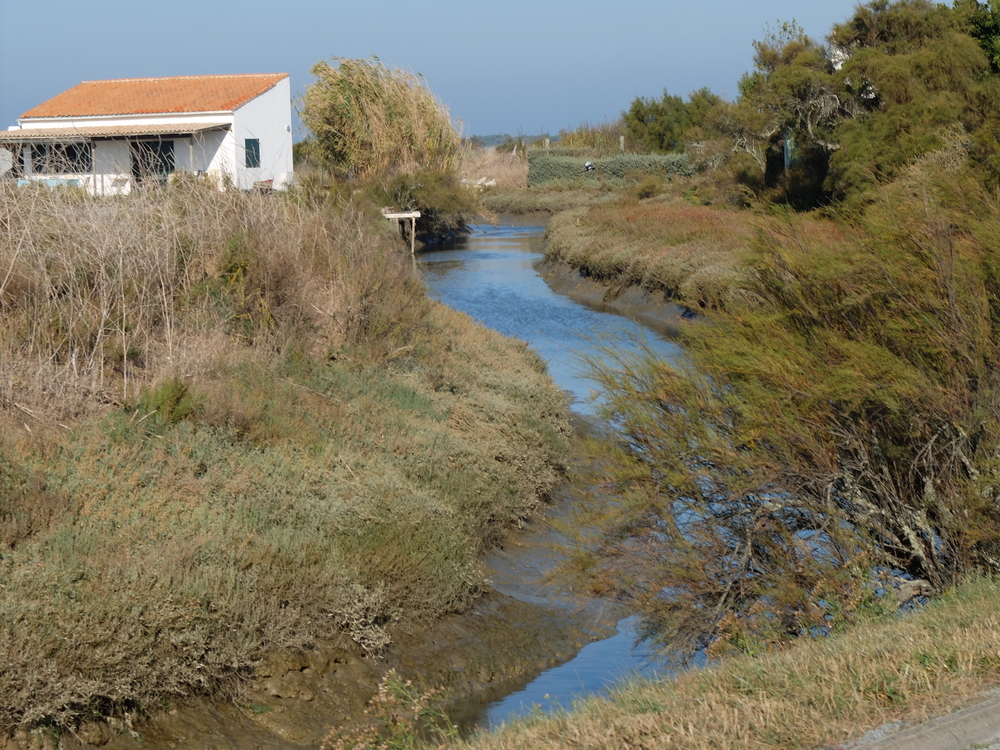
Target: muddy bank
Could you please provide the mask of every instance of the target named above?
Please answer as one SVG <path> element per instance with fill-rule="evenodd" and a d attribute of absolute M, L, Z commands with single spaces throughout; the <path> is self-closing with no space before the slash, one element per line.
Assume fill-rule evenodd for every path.
<path fill-rule="evenodd" d="M 596 280 L 564 262 L 553 260 L 546 260 L 537 266 L 538 271 L 553 290 L 589 307 L 626 316 L 668 337 L 676 337 L 686 324 L 700 317 L 689 308 L 678 304 L 661 292 L 649 290 L 635 285 L 624 285 Z"/>
<path fill-rule="evenodd" d="M 316 747 L 333 728 L 346 727 L 357 721 L 383 675 L 391 669 L 423 688 L 445 687 L 449 695 L 446 710 L 455 722 L 469 730 L 483 706 L 524 686 L 544 670 L 569 660 L 587 643 L 610 635 L 620 614 L 599 600 L 577 596 L 547 581 L 547 575 L 560 560 L 558 523 L 571 511 L 572 499 L 567 488 L 558 488 L 549 504 L 484 559 L 484 567 L 493 587 L 468 613 L 447 616 L 424 626 L 391 629 L 393 640 L 383 660 L 367 659 L 348 636 L 339 635 L 296 653 L 273 654 L 262 662 L 239 701 L 230 703 L 190 700 L 158 708 L 138 707 L 128 722 L 91 722 L 72 734 L 23 731 L 0 746 L 4 750 L 88 750 L 99 747 L 109 750 L 288 748 Z"/>

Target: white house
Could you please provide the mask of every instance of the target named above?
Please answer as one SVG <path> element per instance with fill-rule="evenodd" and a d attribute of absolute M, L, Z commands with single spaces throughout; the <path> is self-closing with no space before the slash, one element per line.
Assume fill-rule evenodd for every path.
<path fill-rule="evenodd" d="M 240 189 L 288 187 L 293 179 L 290 84 L 288 74 L 250 74 L 86 81 L 25 112 L 14 127 L 0 133 L 0 177 L 22 181 L 43 180 L 53 184 L 79 184 L 94 194 L 122 194 L 141 186 L 161 183 L 177 172 L 205 174 L 221 180 L 227 178 Z"/>

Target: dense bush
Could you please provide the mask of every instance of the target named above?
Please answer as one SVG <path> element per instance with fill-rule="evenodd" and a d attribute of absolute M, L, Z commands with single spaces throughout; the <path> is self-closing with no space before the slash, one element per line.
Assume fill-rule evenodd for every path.
<path fill-rule="evenodd" d="M 623 113 L 623 122 L 629 141 L 639 148 L 656 153 L 684 152 L 686 140 L 699 139 L 709 120 L 709 113 L 723 100 L 706 88 L 690 93 L 687 103 L 681 97 L 669 95 L 665 89 L 660 100 L 641 98 L 635 99 L 627 112 Z"/>
<path fill-rule="evenodd" d="M 606 416 L 621 429 L 622 443 L 613 455 L 602 445 L 602 464 L 619 503 L 602 515 L 603 535 L 593 543 L 591 564 L 605 588 L 634 596 L 646 614 L 646 632 L 664 646 L 696 651 L 723 637 L 745 647 L 828 631 L 850 620 L 877 588 L 896 575 L 924 579 L 934 590 L 953 583 L 975 566 L 996 570 L 1000 535 L 996 463 L 1000 445 L 1000 306 L 1000 205 L 958 161 L 927 159 L 855 220 L 839 224 L 793 214 L 764 221 L 737 285 L 709 325 L 690 327 L 683 338 L 686 358 L 671 364 L 652 358 L 598 366 L 609 397 Z"/>
<path fill-rule="evenodd" d="M 424 242 L 436 242 L 469 232 L 468 224 L 478 215 L 480 209 L 477 197 L 472 188 L 462 183 L 456 171 L 418 170 L 411 173 L 402 173 L 385 182 L 376 184 L 371 192 L 374 201 L 399 211 L 420 211 L 421 215 L 417 222 L 417 238 Z"/>

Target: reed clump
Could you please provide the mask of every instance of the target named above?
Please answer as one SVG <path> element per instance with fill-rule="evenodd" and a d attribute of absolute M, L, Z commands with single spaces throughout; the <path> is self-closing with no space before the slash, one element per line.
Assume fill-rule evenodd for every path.
<path fill-rule="evenodd" d="M 563 399 L 534 353 L 427 299 L 406 255 L 351 205 L 217 191 L 195 183 L 104 201 L 65 191 L 11 190 L 0 193 L 0 311 L 2 399 L 0 415 L 0 734 L 41 725 L 71 728 L 84 717 L 121 715 L 189 695 L 234 696 L 263 656 L 339 630 L 375 658 L 389 645 L 388 624 L 422 621 L 466 608 L 484 589 L 477 555 L 532 510 L 558 476 L 566 429 Z"/>
<path fill-rule="evenodd" d="M 624 118 L 614 120 L 593 124 L 585 122 L 572 131 L 561 130 L 559 134 L 558 143 L 560 149 L 576 149 L 589 156 L 600 158 L 607 158 L 622 153 L 621 138 L 625 136 L 626 150 L 634 153 Z"/>
<path fill-rule="evenodd" d="M 343 174 L 361 177 L 392 171 L 411 171 L 415 168 L 449 170 L 454 166 L 460 141 L 447 108 L 429 90 L 421 77 L 407 71 L 387 67 L 376 58 L 360 59 L 334 58 L 335 66 L 325 61 L 318 62 L 310 71 L 318 80 L 308 88 L 303 100 L 302 119 L 312 134 L 314 151 L 327 166 Z"/>

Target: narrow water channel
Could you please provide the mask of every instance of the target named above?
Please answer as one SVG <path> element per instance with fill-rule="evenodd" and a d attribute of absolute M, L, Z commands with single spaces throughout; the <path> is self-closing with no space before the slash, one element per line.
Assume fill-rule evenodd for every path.
<path fill-rule="evenodd" d="M 643 343 L 667 359 L 677 355 L 679 347 L 653 330 L 626 317 L 590 307 L 554 292 L 538 272 L 544 226 L 476 226 L 473 234 L 453 244 L 421 254 L 416 261 L 431 295 L 453 308 L 464 312 L 490 328 L 530 343 L 547 362 L 551 377 L 570 397 L 573 410 L 591 420 L 600 398 L 597 384 L 587 376 L 582 357 L 610 345 L 630 351 Z M 633 648 L 635 637 L 631 619 L 618 622 L 618 632 L 607 639 L 586 645 L 572 660 L 548 670 L 517 691 L 475 708 L 471 721 L 482 727 L 495 726 L 521 713 L 570 706 L 574 699 L 604 690 L 609 684 L 636 673 L 655 674 L 659 665 L 651 655 Z M 542 520 L 529 539 L 519 540 L 520 549 L 498 550 L 486 563 L 497 591 L 540 605 L 569 606 L 559 591 L 543 582 L 544 573 L 557 563 L 558 552 L 543 547 L 559 545 L 559 533 Z M 571 504 L 574 499 L 563 497 L 561 504 Z"/>

